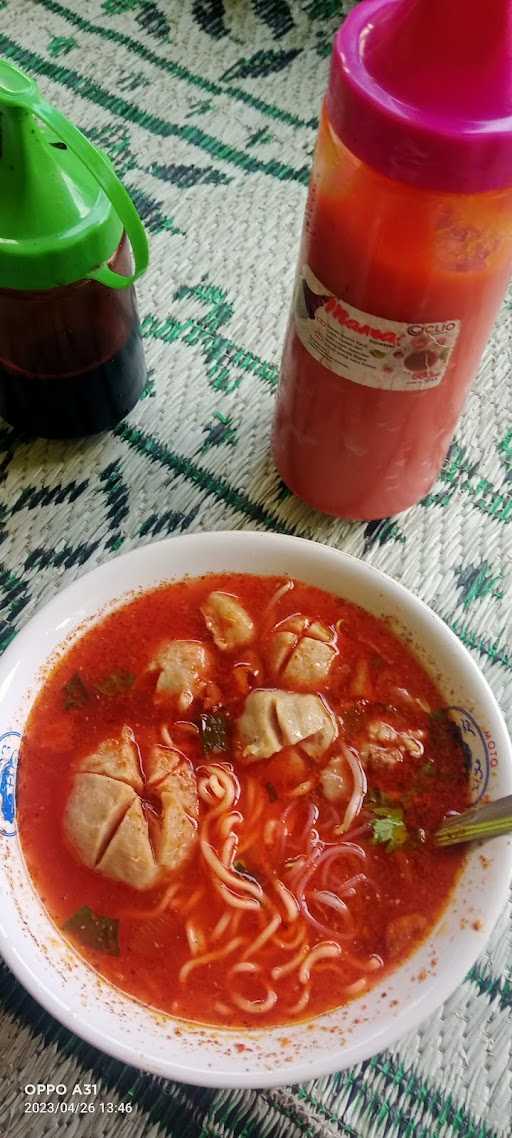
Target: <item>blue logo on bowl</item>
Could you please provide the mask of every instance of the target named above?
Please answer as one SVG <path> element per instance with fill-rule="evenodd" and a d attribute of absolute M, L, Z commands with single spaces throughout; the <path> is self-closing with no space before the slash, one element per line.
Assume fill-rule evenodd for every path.
<path fill-rule="evenodd" d="M 454 706 L 447 708 L 451 720 L 455 723 L 466 760 L 469 777 L 472 803 L 476 804 L 484 795 L 488 787 L 491 766 L 497 765 L 492 760 L 487 740 L 482 730 L 470 712 L 461 707 Z M 493 744 L 489 735 L 489 745 Z"/>
<path fill-rule="evenodd" d="M 16 731 L 9 731 L 0 736 L 0 834 L 10 838 L 16 831 L 16 812 L 15 797 L 16 771 L 21 735 Z"/>

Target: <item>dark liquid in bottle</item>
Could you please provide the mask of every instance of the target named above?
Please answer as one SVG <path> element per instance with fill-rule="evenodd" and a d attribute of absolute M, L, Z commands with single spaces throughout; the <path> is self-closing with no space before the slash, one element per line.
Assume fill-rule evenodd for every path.
<path fill-rule="evenodd" d="M 132 409 L 140 395 L 145 381 L 145 365 L 134 288 L 110 289 L 92 279 L 85 280 L 43 292 L 0 290 L 0 415 L 25 434 L 54 438 L 85 436 L 111 429 Z M 124 235 L 111 262 L 114 269 L 124 275 L 130 273 L 131 261 L 129 247 Z"/>
<path fill-rule="evenodd" d="M 31 435 L 50 438 L 79 437 L 112 429 L 135 405 L 141 393 L 145 378 L 145 365 L 140 331 L 137 325 L 123 346 L 109 358 L 86 370 L 63 376 L 48 376 L 28 375 L 0 365 L 0 415 L 12 425 Z"/>

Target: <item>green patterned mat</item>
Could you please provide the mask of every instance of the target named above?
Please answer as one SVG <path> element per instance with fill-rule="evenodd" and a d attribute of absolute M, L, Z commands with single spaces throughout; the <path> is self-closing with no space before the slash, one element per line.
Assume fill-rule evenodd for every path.
<path fill-rule="evenodd" d="M 433 493 L 404 517 L 378 524 L 350 525 L 321 518 L 291 497 L 276 475 L 269 453 L 269 427 L 319 104 L 326 80 L 329 44 L 344 7 L 336 0 L 73 0 L 0 0 L 0 53 L 34 73 L 46 95 L 110 154 L 144 216 L 152 241 L 152 269 L 138 290 L 150 374 L 142 402 L 113 435 L 75 444 L 28 442 L 0 424 L 0 648 L 5 646 L 37 607 L 87 568 L 151 539 L 190 530 L 250 527 L 282 530 L 334 544 L 385 569 L 432 605 L 473 651 L 509 717 L 512 710 L 511 527 L 512 518 L 511 307 L 506 304 L 447 462 Z M 0 1137 L 30 1138 L 56 1134 L 84 1138 L 314 1138 L 502 1138 L 512 1133 L 512 938 L 505 914 L 485 955 L 445 1007 L 393 1049 L 349 1071 L 299 1087 L 261 1092 L 214 1092 L 164 1082 L 109 1060 L 59 1026 L 24 993 L 6 968 L 0 966 L 3 1011 L 0 1018 Z M 95 1115 L 25 1115 L 25 1083 L 97 1083 Z M 133 1103 L 131 1114 L 99 1113 L 99 1103 Z"/>

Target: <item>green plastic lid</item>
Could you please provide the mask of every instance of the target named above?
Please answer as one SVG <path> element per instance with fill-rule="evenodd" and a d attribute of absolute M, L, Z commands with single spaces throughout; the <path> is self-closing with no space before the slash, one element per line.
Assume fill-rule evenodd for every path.
<path fill-rule="evenodd" d="M 146 270 L 149 257 L 147 237 L 133 202 L 116 175 L 108 159 L 88 142 L 84 135 L 58 111 L 43 100 L 34 81 L 11 64 L 0 59 L 0 124 L 1 136 L 0 171 L 0 289 L 43 290 L 90 278 L 114 288 L 126 288 Z M 132 248 L 135 269 L 129 277 L 116 273 L 108 265 L 119 244 L 124 229 Z"/>

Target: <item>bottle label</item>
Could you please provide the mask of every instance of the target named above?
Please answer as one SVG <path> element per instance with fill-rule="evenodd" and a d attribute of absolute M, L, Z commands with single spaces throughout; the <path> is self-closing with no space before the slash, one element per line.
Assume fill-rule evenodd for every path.
<path fill-rule="evenodd" d="M 398 322 L 368 314 L 335 297 L 314 275 L 306 264 L 298 277 L 294 302 L 296 330 L 301 343 L 314 358 L 335 374 L 358 384 L 373 388 L 406 391 L 419 391 L 438 386 L 445 375 L 460 329 L 460 320 L 432 323 Z"/>

